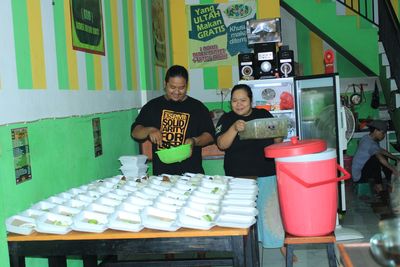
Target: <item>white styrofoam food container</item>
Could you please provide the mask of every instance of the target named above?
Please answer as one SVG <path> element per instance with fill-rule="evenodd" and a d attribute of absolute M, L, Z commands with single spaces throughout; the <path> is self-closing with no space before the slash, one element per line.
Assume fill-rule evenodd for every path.
<path fill-rule="evenodd" d="M 6 230 L 9 232 L 24 235 L 30 235 L 34 230 L 36 226 L 36 224 L 35 219 L 34 219 L 30 217 L 19 215 L 15 215 L 6 219 Z"/>
<path fill-rule="evenodd" d="M 108 227 L 112 229 L 126 231 L 136 232 L 141 231 L 144 227 L 141 222 L 141 218 L 139 214 L 137 213 L 131 213 L 124 211 L 119 210 L 114 213 L 110 215 Z"/>
<path fill-rule="evenodd" d="M 119 157 L 119 160 L 123 165 L 128 164 L 145 164 L 147 159 L 147 156 L 142 154 L 139 155 L 131 156 L 128 155 Z"/>
<path fill-rule="evenodd" d="M 37 232 L 55 234 L 66 234 L 72 230 L 70 226 L 72 225 L 72 219 L 71 217 L 58 214 L 49 212 L 42 215 L 37 219 L 36 224 L 37 224 L 36 229 Z"/>
<path fill-rule="evenodd" d="M 72 229 L 77 231 L 90 232 L 99 233 L 104 232 L 107 228 L 108 220 L 106 215 L 98 213 L 91 211 L 83 211 L 76 215 L 73 220 Z"/>

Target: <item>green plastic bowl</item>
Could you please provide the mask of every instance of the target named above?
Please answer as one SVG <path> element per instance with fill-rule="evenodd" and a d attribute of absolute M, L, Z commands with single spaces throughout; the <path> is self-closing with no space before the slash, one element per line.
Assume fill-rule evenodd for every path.
<path fill-rule="evenodd" d="M 185 144 L 179 146 L 161 150 L 157 151 L 156 152 L 161 162 L 168 164 L 180 162 L 190 157 L 191 149 L 191 145 L 189 144 Z"/>

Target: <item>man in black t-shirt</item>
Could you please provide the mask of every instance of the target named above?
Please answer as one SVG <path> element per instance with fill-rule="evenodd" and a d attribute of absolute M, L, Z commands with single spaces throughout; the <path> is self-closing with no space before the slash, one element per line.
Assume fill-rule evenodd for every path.
<path fill-rule="evenodd" d="M 165 95 L 153 99 L 144 105 L 135 121 L 132 125 L 131 130 L 132 137 L 137 140 L 144 140 L 149 139 L 152 143 L 153 165 L 153 174 L 158 175 L 163 173 L 170 174 L 181 174 L 185 172 L 204 173 L 202 165 L 201 147 L 213 143 L 214 127 L 208 109 L 199 101 L 187 95 L 188 72 L 183 66 L 174 65 L 168 69 L 165 79 Z M 179 163 L 167 164 L 162 163 L 155 151 L 167 148 L 178 146 L 184 144 L 192 144 L 192 153 L 191 157 Z"/>

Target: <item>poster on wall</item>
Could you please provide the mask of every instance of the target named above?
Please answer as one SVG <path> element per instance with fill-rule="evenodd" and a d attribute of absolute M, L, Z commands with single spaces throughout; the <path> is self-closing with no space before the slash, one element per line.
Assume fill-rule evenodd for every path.
<path fill-rule="evenodd" d="M 72 39 L 73 49 L 98 54 L 105 55 L 104 38 L 103 24 L 102 17 L 102 9 L 101 0 L 70 0 L 71 24 Z"/>
<path fill-rule="evenodd" d="M 14 165 L 16 180 L 16 184 L 18 184 L 31 179 L 32 177 L 31 168 L 30 155 L 28 137 L 28 131 L 26 127 L 20 128 L 11 129 L 11 134 L 13 151 L 14 161 Z"/>
<path fill-rule="evenodd" d="M 166 56 L 166 43 L 165 28 L 164 5 L 163 0 L 153 0 L 151 4 L 152 16 L 152 32 L 154 49 L 155 59 L 155 64 L 162 67 L 167 67 Z"/>
<path fill-rule="evenodd" d="M 255 1 L 237 1 L 228 3 L 195 5 L 189 5 L 186 9 L 188 21 L 189 33 L 189 64 L 190 68 L 199 68 L 224 65 L 237 65 L 237 54 L 242 53 L 248 53 L 252 50 L 247 46 L 246 25 L 246 21 L 256 17 L 256 5 Z"/>
<path fill-rule="evenodd" d="M 94 151 L 95 157 L 97 157 L 103 154 L 102 151 L 102 142 L 101 131 L 100 118 L 93 118 L 92 121 L 92 126 L 94 141 Z"/>

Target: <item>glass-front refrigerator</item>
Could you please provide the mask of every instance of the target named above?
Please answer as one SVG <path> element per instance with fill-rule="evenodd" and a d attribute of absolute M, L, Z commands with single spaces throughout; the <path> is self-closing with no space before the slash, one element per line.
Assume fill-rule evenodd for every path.
<path fill-rule="evenodd" d="M 253 106 L 259 108 L 264 108 L 268 110 L 276 117 L 284 117 L 288 118 L 288 134 L 285 138 L 286 142 L 293 136 L 297 135 L 301 139 L 324 139 L 329 147 L 336 149 L 337 153 L 337 162 L 343 167 L 343 151 L 347 142 L 344 136 L 344 128 L 340 105 L 340 91 L 339 76 L 336 74 L 321 74 L 323 75 L 302 76 L 272 79 L 254 80 L 242 80 L 238 83 L 246 84 L 251 87 L 253 94 Z M 339 197 L 340 195 L 339 207 L 342 211 L 346 210 L 344 187 L 344 182 L 341 182 L 339 188 Z"/>

